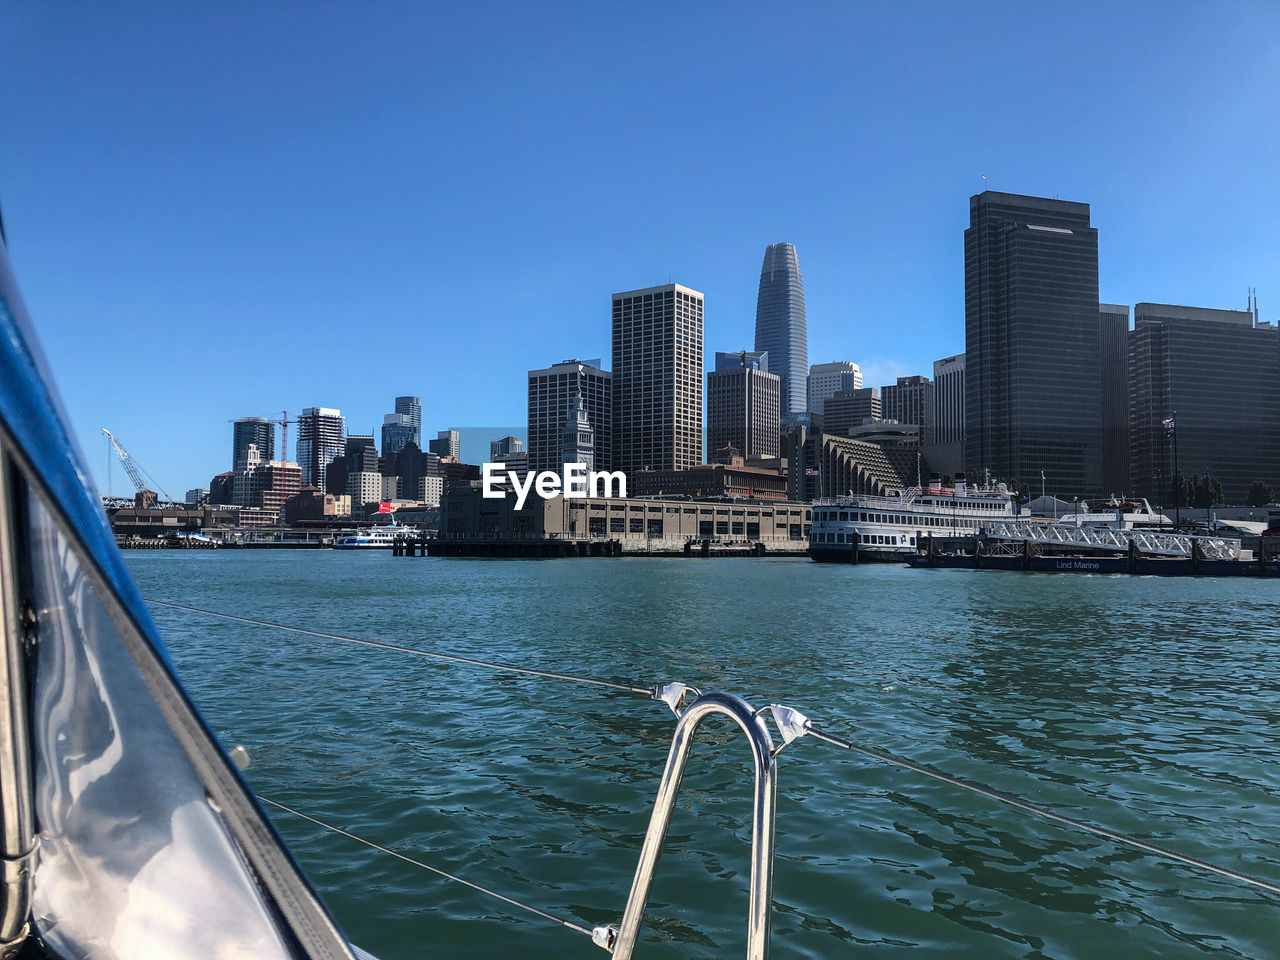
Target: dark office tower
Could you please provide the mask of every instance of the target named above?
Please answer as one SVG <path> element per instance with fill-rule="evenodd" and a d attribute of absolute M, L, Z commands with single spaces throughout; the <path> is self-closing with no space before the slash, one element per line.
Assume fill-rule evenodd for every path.
<path fill-rule="evenodd" d="M 245 460 L 248 446 L 252 444 L 256 446 L 260 458 L 264 463 L 275 459 L 274 438 L 274 424 L 265 418 L 248 417 L 238 419 L 233 422 L 233 457 L 231 466 L 233 471 Z"/>
<path fill-rule="evenodd" d="M 777 458 L 779 446 L 779 413 L 780 377 L 768 371 L 768 354 L 742 351 L 734 353 L 717 352 L 715 356 L 715 370 L 707 374 L 706 406 L 707 412 L 707 454 L 709 459 L 726 446 L 733 445 L 745 459 Z"/>
<path fill-rule="evenodd" d="M 1179 467 L 1189 479 L 1207 473 L 1220 481 L 1227 504 L 1243 504 L 1253 480 L 1280 487 L 1280 392 L 1276 385 L 1276 365 L 1280 350 L 1280 330 L 1269 324 L 1257 324 L 1251 312 L 1143 303 L 1134 306 L 1134 328 L 1129 337 L 1130 491 L 1155 503 L 1171 504 L 1169 477 L 1175 472 L 1172 445 L 1161 422 L 1175 416 Z"/>
<path fill-rule="evenodd" d="M 898 377 L 895 384 L 884 386 L 881 390 L 883 418 L 919 427 L 919 441 L 925 444 L 933 444 L 934 420 L 934 383 L 924 376 L 914 375 L 905 377 Z"/>
<path fill-rule="evenodd" d="M 1097 231 L 1091 226 L 1089 204 L 988 192 L 970 197 L 971 226 L 965 231 L 966 395 L 966 467 L 970 472 L 987 467 L 996 478 L 1037 482 L 1042 470 L 1056 491 L 1091 498 L 1102 492 L 1101 354 Z"/>
<path fill-rule="evenodd" d="M 345 432 L 345 421 L 338 409 L 314 407 L 304 409 L 298 420 L 297 461 L 302 471 L 301 485 L 323 485 L 326 481 L 326 467 L 336 457 L 342 455 Z"/>
<path fill-rule="evenodd" d="M 806 317 L 802 279 L 795 247 L 788 242 L 767 245 L 762 266 L 757 303 L 755 335 L 755 350 L 769 353 L 769 371 L 779 376 L 781 381 L 780 414 L 783 421 L 793 416 L 803 416 L 807 411 L 807 385 L 808 363 Z"/>
<path fill-rule="evenodd" d="M 612 469 L 625 471 L 686 469 L 702 462 L 703 418 L 703 294 L 678 284 L 671 284 L 612 295 L 612 384 L 613 446 Z"/>
<path fill-rule="evenodd" d="M 407 417 L 413 433 L 411 441 L 421 449 L 422 444 L 421 429 L 421 405 L 419 397 L 409 396 L 395 397 L 394 406 L 394 413 Z"/>
<path fill-rule="evenodd" d="M 1129 307 L 1125 305 L 1100 304 L 1102 460 L 1103 494 L 1108 495 L 1122 495 L 1129 489 L 1128 440 L 1128 361 Z"/>
<path fill-rule="evenodd" d="M 365 472 L 374 473 L 379 472 L 379 458 L 374 435 L 356 435 L 352 434 L 346 437 L 344 445 L 344 455 L 349 473 L 360 473 Z"/>

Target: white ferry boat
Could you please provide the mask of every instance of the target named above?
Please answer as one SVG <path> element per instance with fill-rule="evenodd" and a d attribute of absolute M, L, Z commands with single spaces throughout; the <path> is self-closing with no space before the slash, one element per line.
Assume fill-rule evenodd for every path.
<path fill-rule="evenodd" d="M 1173 521 L 1165 515 L 1153 510 L 1146 499 L 1123 500 L 1113 497 L 1099 508 L 1091 509 L 1089 503 L 1083 503 L 1081 512 L 1062 515 L 1057 522 L 1082 526 L 1103 526 L 1118 530 L 1151 530 L 1168 531 L 1174 529 Z"/>
<path fill-rule="evenodd" d="M 397 539 L 413 535 L 414 531 L 405 526 L 393 524 L 392 525 L 345 533 L 334 542 L 334 549 L 339 550 L 368 549 L 391 549 Z"/>
<path fill-rule="evenodd" d="M 987 521 L 1011 519 L 1013 515 L 1012 498 L 1006 486 L 978 487 L 968 485 L 963 474 L 958 474 L 954 487 L 943 487 L 938 476 L 931 477 L 928 486 L 908 488 L 895 497 L 860 495 L 814 501 L 808 553 L 813 560 L 823 562 L 905 562 L 907 556 L 915 551 L 920 537 L 960 537 L 977 535 Z"/>

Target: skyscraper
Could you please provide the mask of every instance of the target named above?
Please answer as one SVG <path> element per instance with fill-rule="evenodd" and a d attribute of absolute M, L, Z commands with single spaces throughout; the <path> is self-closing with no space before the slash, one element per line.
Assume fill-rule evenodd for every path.
<path fill-rule="evenodd" d="M 845 437 L 849 435 L 850 428 L 862 425 L 866 420 L 878 420 L 882 418 L 882 399 L 877 388 L 864 388 L 855 390 L 840 391 L 825 401 L 823 413 L 823 433 Z"/>
<path fill-rule="evenodd" d="M 419 432 L 415 428 L 409 415 L 400 413 L 385 414 L 381 432 L 381 442 L 383 455 L 389 457 L 402 451 L 408 443 L 413 442 L 416 446 L 418 442 Z"/>
<path fill-rule="evenodd" d="M 421 449 L 422 445 L 421 426 L 421 403 L 419 397 L 411 396 L 401 396 L 394 399 L 394 412 L 407 417 L 413 432 L 412 441 Z M 387 452 L 384 447 L 384 455 Z"/>
<path fill-rule="evenodd" d="M 1129 307 L 1125 305 L 1100 304 L 1102 456 L 1103 494 L 1108 495 L 1122 495 L 1129 489 L 1128 445 L 1128 359 Z"/>
<path fill-rule="evenodd" d="M 612 469 L 612 375 L 601 368 L 603 362 L 598 358 L 584 360 L 568 359 L 545 368 L 528 371 L 527 445 L 529 469 L 533 471 L 561 471 L 564 433 L 570 415 L 575 416 L 579 398 L 594 439 L 592 461 L 596 470 Z"/>
<path fill-rule="evenodd" d="M 964 353 L 935 361 L 933 365 L 934 399 L 933 433 L 924 454 L 930 469 L 942 473 L 953 474 L 964 470 L 965 392 L 966 357 Z"/>
<path fill-rule="evenodd" d="M 493 462 L 500 462 L 511 456 L 524 453 L 524 443 L 517 436 L 511 435 L 490 441 L 490 447 L 489 460 Z"/>
<path fill-rule="evenodd" d="M 808 401 L 807 410 L 812 415 L 821 415 L 825 400 L 842 390 L 854 390 L 863 388 L 863 379 L 859 365 L 848 360 L 813 365 L 809 368 L 808 379 Z"/>
<path fill-rule="evenodd" d="M 456 429 L 452 428 L 437 433 L 437 438 L 429 441 L 429 452 L 441 457 L 451 457 L 455 459 L 460 459 L 460 432 Z"/>
<path fill-rule="evenodd" d="M 745 459 L 778 457 L 780 433 L 779 428 L 780 377 L 768 371 L 768 354 L 743 352 L 716 354 L 715 370 L 707 374 L 707 454 L 709 459 L 728 444 L 734 446 Z"/>
<path fill-rule="evenodd" d="M 259 457 L 262 461 L 270 461 L 274 459 L 275 452 L 274 441 L 274 424 L 268 419 L 257 417 L 238 418 L 233 423 L 233 456 L 231 465 L 233 470 L 245 460 L 248 446 L 252 444 L 256 446 Z"/>
<path fill-rule="evenodd" d="M 895 384 L 883 387 L 881 391 L 883 419 L 895 420 L 902 424 L 911 424 L 919 427 L 919 441 L 925 444 L 932 443 L 934 424 L 934 384 L 926 377 L 918 375 L 898 377 Z"/>
<path fill-rule="evenodd" d="M 1098 291 L 1098 243 L 1088 204 L 986 191 L 970 198 L 971 223 L 964 236 L 966 312 L 966 466 L 969 471 L 987 467 L 996 478 L 1032 482 L 1044 471 L 1056 491 L 1091 498 L 1102 492 L 1101 354 Z"/>
<path fill-rule="evenodd" d="M 1169 504 L 1170 478 L 1178 467 L 1192 480 L 1206 472 L 1220 481 L 1227 504 L 1244 504 L 1251 482 L 1260 481 L 1280 488 L 1280 393 L 1276 387 L 1275 367 L 1280 356 L 1280 330 L 1269 324 L 1258 324 L 1252 312 L 1145 303 L 1135 304 L 1129 355 L 1130 478 L 1128 493 Z M 1175 418 L 1179 465 L 1173 465 L 1171 445 L 1161 421 Z"/>
<path fill-rule="evenodd" d="M 770 354 L 770 372 L 779 376 L 781 384 L 780 413 L 784 420 L 793 415 L 804 415 L 808 410 L 807 383 L 808 365 L 807 334 L 803 284 L 795 247 L 789 243 L 775 243 L 767 246 L 763 261 L 758 292 L 755 334 L 755 349 Z"/>
<path fill-rule="evenodd" d="M 338 409 L 314 407 L 304 409 L 298 421 L 297 458 L 302 472 L 301 485 L 314 485 L 323 488 L 326 482 L 326 468 L 333 459 L 342 454 L 345 431 L 345 421 Z"/>
<path fill-rule="evenodd" d="M 613 294 L 612 303 L 613 469 L 631 472 L 647 469 L 658 470 L 686 469 L 702 461 L 703 401 L 703 294 L 678 284 L 667 285 Z"/>

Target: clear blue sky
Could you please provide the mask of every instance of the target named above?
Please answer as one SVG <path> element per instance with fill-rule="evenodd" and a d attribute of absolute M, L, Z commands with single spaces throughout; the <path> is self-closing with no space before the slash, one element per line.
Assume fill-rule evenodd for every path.
<path fill-rule="evenodd" d="M 1244 308 L 1247 286 L 1257 286 L 1264 320 L 1280 316 L 1280 10 L 1275 2 L 1078 4 L 842 3 L 34 3 L 0 4 L 0 196 L 14 265 L 89 463 L 101 479 L 106 466 L 99 426 L 107 425 L 174 496 L 230 467 L 230 418 L 315 405 L 341 407 L 353 432 L 374 430 L 398 393 L 423 396 L 424 428 L 524 423 L 525 370 L 567 357 L 609 356 L 609 294 L 670 279 L 706 294 L 705 355 L 751 345 L 757 276 L 767 242 L 796 243 L 806 284 L 811 362 L 855 359 L 876 386 L 963 349 L 962 237 L 970 194 L 991 188 L 1090 202 L 1100 234 L 1101 299 Z"/>

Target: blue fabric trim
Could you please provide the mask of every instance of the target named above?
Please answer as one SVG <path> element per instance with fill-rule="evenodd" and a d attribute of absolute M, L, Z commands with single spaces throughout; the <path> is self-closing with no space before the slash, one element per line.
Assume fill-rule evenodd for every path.
<path fill-rule="evenodd" d="M 9 264 L 7 247 L 0 241 L 0 418 L 55 500 L 55 509 L 61 510 L 149 642 L 174 674 L 173 665 L 144 601 L 125 566 L 105 514 L 90 492 L 94 487 L 59 412 L 54 390 L 43 374 L 36 341 Z"/>

